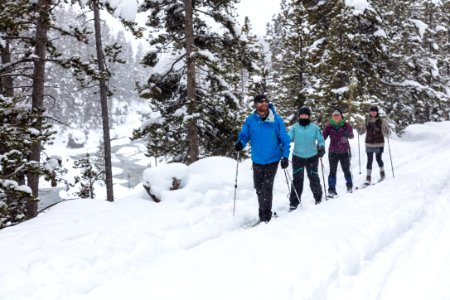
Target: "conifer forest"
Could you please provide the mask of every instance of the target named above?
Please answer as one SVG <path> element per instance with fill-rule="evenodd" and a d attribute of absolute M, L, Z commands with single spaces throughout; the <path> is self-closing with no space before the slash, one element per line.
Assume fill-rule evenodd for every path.
<path fill-rule="evenodd" d="M 363 123 L 370 105 L 378 105 L 393 131 L 400 135 L 407 125 L 450 120 L 450 0 L 370 0 L 363 11 L 349 5 L 343 0 L 282 0 L 280 10 L 268 21 L 265 36 L 255 36 L 248 18 L 241 25 L 237 20 L 237 0 L 133 0 L 123 1 L 89 0 L 0 0 L 0 225 L 14 224 L 36 216 L 40 182 L 48 181 L 55 187 L 66 167 L 57 156 L 46 156 L 46 150 L 58 132 L 76 129 L 87 133 L 95 128 L 103 132 L 98 176 L 105 182 L 108 202 L 114 199 L 111 166 L 111 128 L 120 127 L 127 115 L 135 111 L 143 123 L 132 131 L 129 141 L 144 140 L 148 156 L 190 164 L 204 157 L 221 156 L 236 158 L 234 146 L 239 131 L 247 115 L 253 111 L 253 96 L 265 93 L 288 126 L 296 122 L 296 112 L 300 106 L 310 106 L 313 120 L 323 126 L 335 108 L 342 109 L 345 118 L 354 124 Z"/>

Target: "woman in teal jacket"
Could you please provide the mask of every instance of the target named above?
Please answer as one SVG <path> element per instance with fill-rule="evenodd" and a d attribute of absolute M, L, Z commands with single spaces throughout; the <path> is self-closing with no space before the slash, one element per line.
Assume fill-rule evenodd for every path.
<path fill-rule="evenodd" d="M 281 160 L 281 167 L 284 169 L 288 167 L 288 159 L 290 152 L 290 140 L 283 122 L 280 116 L 276 114 L 275 110 L 265 95 L 257 95 L 254 99 L 256 109 L 254 113 L 247 117 L 241 130 L 235 147 L 237 151 L 241 151 L 249 141 L 251 145 L 251 156 L 253 164 L 253 175 L 254 185 L 258 197 L 259 209 L 259 217 L 261 222 L 270 222 L 272 215 L 273 183 L 278 168 L 278 164 Z"/>
<path fill-rule="evenodd" d="M 323 157 L 325 153 L 325 142 L 321 131 L 318 125 L 310 121 L 311 112 L 309 107 L 301 107 L 298 112 L 298 125 L 297 123 L 291 127 L 288 133 L 290 138 L 294 143 L 293 156 L 292 160 L 293 168 L 293 185 L 290 196 L 290 211 L 295 210 L 300 202 L 303 189 L 304 173 L 305 167 L 310 182 L 310 186 L 315 200 L 315 204 L 320 204 L 322 197 L 322 190 L 318 170 L 318 165 L 319 157 Z"/>

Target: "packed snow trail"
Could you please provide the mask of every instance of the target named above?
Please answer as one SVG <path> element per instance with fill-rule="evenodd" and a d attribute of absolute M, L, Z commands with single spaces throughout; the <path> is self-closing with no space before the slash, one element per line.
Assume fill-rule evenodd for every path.
<path fill-rule="evenodd" d="M 417 199 L 424 199 L 426 204 L 421 211 L 416 209 L 417 221 L 409 223 L 411 227 L 402 234 L 398 234 L 395 240 L 364 263 L 364 267 L 358 274 L 351 276 L 344 276 L 337 281 L 334 287 L 330 288 L 327 299 L 449 299 L 450 291 L 450 244 L 448 240 L 450 236 L 450 185 L 447 181 L 450 177 L 450 167 L 440 167 L 445 165 L 445 158 L 447 154 L 444 150 L 442 155 L 433 154 L 436 145 L 430 142 L 421 144 L 421 151 L 427 160 L 415 160 L 416 169 L 409 169 L 401 168 L 399 176 L 411 179 L 400 187 L 395 194 L 406 201 Z M 438 138 L 442 140 L 441 149 L 449 149 L 450 143 L 449 136 L 442 131 L 442 135 L 436 133 Z M 432 140 L 433 134 L 428 134 L 428 138 Z M 428 177 L 432 173 L 433 181 Z M 404 212 L 409 213 L 405 208 Z"/>
<path fill-rule="evenodd" d="M 410 126 L 403 138 L 390 138 L 396 178 L 391 178 L 387 148 L 383 156 L 388 178 L 380 184 L 349 194 L 345 193 L 343 176 L 338 169 L 338 190 L 340 197 L 315 206 L 306 180 L 302 200 L 303 208 L 288 214 L 287 187 L 282 169 L 277 174 L 274 193 L 274 208 L 281 217 L 251 229 L 243 229 L 244 225 L 256 218 L 257 208 L 249 161 L 240 164 L 236 211 L 236 217 L 232 217 L 235 170 L 236 163 L 232 159 L 220 158 L 207 159 L 193 167 L 186 184 L 181 190 L 166 192 L 161 203 L 151 203 L 140 185 L 126 197 L 115 202 L 84 200 L 61 203 L 36 219 L 0 231 L 0 299 L 140 299 L 341 299 L 417 299 L 448 300 L 450 293 L 450 210 L 449 189 L 450 167 L 448 163 L 450 143 L 450 122 Z M 352 162 L 354 176 L 357 165 L 355 154 Z M 356 185 L 364 176 L 356 176 Z M 354 139 L 352 149 L 358 149 Z M 378 171 L 375 163 L 374 174 Z"/>
<path fill-rule="evenodd" d="M 445 274 L 450 274 L 450 262 L 449 258 L 450 246 L 448 239 L 450 235 L 450 208 L 448 197 L 450 190 L 449 185 L 434 198 L 426 208 L 423 217 L 413 224 L 411 228 L 374 256 L 371 260 L 367 260 L 361 272 L 352 276 L 343 276 L 329 288 L 327 299 L 448 299 L 450 294 L 449 276 L 441 276 Z"/>

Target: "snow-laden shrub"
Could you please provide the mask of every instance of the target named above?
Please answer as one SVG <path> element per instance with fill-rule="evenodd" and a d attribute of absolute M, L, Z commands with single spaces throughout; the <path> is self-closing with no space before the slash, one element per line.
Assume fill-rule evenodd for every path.
<path fill-rule="evenodd" d="M 19 185 L 16 181 L 10 180 L 0 180 L 0 229 L 4 227 L 16 224 L 22 222 L 26 217 L 27 204 L 32 198 L 32 194 L 31 190 L 28 186 L 24 185 Z"/>

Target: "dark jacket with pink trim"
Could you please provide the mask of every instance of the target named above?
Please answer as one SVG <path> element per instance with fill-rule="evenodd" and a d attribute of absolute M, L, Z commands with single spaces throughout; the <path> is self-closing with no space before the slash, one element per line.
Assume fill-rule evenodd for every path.
<path fill-rule="evenodd" d="M 343 126 L 336 125 L 329 123 L 323 131 L 323 136 L 325 140 L 330 136 L 330 141 L 329 152 L 340 153 L 347 153 L 350 149 L 350 147 L 348 139 L 352 139 L 354 137 L 353 130 L 352 126 L 346 121 Z"/>

